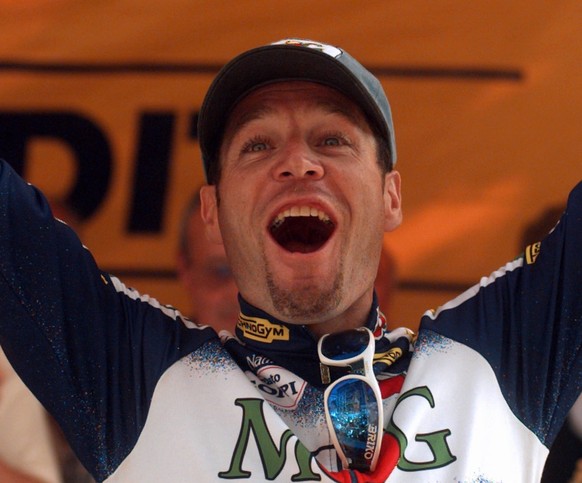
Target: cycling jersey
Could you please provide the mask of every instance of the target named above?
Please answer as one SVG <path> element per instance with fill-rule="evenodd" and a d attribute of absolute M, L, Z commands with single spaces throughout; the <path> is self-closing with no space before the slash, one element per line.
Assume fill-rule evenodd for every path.
<path fill-rule="evenodd" d="M 219 337 L 211 328 L 196 325 L 175 310 L 129 288 L 113 276 L 102 272 L 71 229 L 53 218 L 44 197 L 2 161 L 0 173 L 0 343 L 25 382 L 60 423 L 80 459 L 99 481 L 115 482 L 270 481 L 313 481 L 466 482 L 481 481 L 538 482 L 548 448 L 580 391 L 582 379 L 582 221 L 582 183 L 573 190 L 560 223 L 544 241 L 528 247 L 525 253 L 442 307 L 423 316 L 417 338 L 404 329 L 390 331 L 374 299 L 366 324 L 376 336 L 377 372 L 385 410 L 385 432 L 379 464 L 373 475 L 341 469 L 326 426 L 323 401 L 324 384 L 317 354 L 317 341 L 306 326 L 285 324 L 241 299 L 241 312 L 235 334 Z M 388 353 L 399 353 L 393 360 L 381 359 Z"/>

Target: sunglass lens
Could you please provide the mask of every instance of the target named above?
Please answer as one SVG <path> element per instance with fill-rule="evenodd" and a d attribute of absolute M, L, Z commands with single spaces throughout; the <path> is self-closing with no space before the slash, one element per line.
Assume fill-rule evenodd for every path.
<path fill-rule="evenodd" d="M 356 356 L 364 351 L 370 342 L 370 336 L 368 331 L 362 330 L 350 330 L 341 332 L 334 333 L 327 336 L 323 339 L 321 349 L 323 355 L 330 359 L 339 360 L 351 358 Z"/>
<path fill-rule="evenodd" d="M 347 379 L 337 383 L 328 393 L 327 401 L 328 411 L 336 437 L 349 463 L 350 468 L 362 470 L 369 470 L 379 442 L 379 419 L 378 408 L 380 403 L 371 387 L 365 381 L 358 379 Z"/>

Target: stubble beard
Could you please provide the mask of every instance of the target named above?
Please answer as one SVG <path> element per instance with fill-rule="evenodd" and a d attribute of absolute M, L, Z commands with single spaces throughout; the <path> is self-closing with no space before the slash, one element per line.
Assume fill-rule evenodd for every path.
<path fill-rule="evenodd" d="M 292 290 L 281 287 L 276 283 L 272 273 L 268 268 L 266 275 L 267 286 L 273 306 L 279 317 L 286 322 L 306 324 L 324 320 L 339 306 L 344 285 L 343 266 L 343 261 L 340 261 L 340 266 L 331 286 L 327 287 L 322 287 L 318 285 L 311 285 Z"/>

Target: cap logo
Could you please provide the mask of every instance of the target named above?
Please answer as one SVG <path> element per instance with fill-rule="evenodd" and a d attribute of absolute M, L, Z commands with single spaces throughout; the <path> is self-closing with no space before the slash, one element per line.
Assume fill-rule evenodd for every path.
<path fill-rule="evenodd" d="M 313 49 L 318 50 L 334 58 L 339 57 L 342 53 L 342 51 L 336 47 L 329 45 L 310 40 L 298 39 L 285 39 L 273 43 L 272 45 L 287 45 L 304 47 Z"/>

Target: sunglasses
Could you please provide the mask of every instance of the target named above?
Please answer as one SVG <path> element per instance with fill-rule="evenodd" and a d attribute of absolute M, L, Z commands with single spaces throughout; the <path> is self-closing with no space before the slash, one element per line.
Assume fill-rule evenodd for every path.
<path fill-rule="evenodd" d="M 374 471 L 379 456 L 383 430 L 383 409 L 380 389 L 373 371 L 373 360 L 375 349 L 375 343 L 373 335 L 369 329 L 362 327 L 323 336 L 318 343 L 318 354 L 322 368 L 344 368 L 344 375 L 331 384 L 324 392 L 324 401 L 326 418 L 332 441 L 344 468 L 365 471 Z"/>

